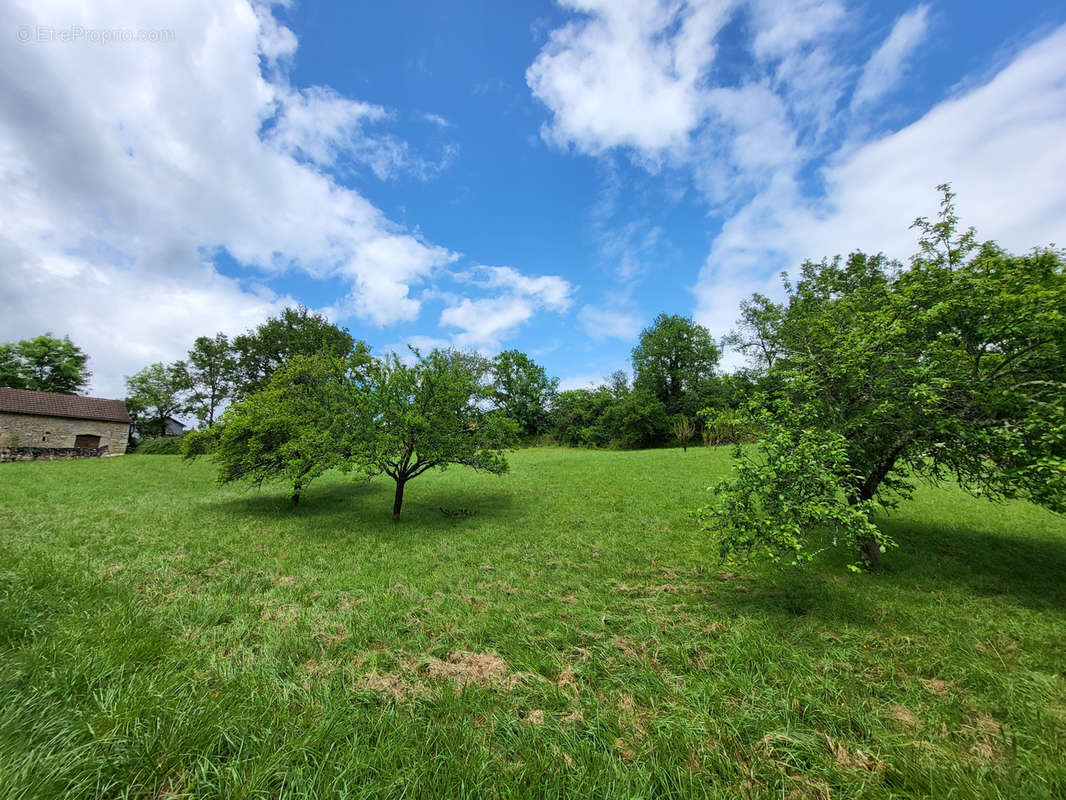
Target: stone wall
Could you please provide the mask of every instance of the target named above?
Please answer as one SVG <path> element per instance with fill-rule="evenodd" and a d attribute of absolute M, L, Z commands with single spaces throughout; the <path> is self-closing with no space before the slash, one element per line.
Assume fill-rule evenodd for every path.
<path fill-rule="evenodd" d="M 20 461 L 57 460 L 64 460 L 105 457 L 109 455 L 109 449 L 105 446 L 100 448 L 58 448 L 36 447 L 0 447 L 0 463 Z"/>
<path fill-rule="evenodd" d="M 100 436 L 100 449 L 106 448 L 113 455 L 124 454 L 128 444 L 129 424 L 123 423 L 0 412 L 0 447 L 43 449 L 74 449 L 76 437 L 80 435 Z"/>

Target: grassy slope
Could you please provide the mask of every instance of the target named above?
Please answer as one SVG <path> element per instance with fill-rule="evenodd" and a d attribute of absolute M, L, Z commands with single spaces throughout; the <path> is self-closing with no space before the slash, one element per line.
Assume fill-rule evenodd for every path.
<path fill-rule="evenodd" d="M 0 474 L 0 797 L 229 797 L 387 796 L 1052 797 L 1066 795 L 1066 522 L 1028 505 L 993 506 L 948 490 L 924 491 L 885 523 L 901 545 L 877 577 L 846 575 L 842 553 L 805 574 L 752 570 L 741 576 L 722 575 L 708 536 L 694 532 L 693 510 L 728 463 L 728 452 L 693 449 L 627 453 L 539 450 L 516 453 L 508 477 L 478 476 L 461 469 L 426 476 L 409 485 L 402 523 L 390 523 L 391 483 L 326 476 L 292 509 L 281 490 L 215 489 L 209 463 L 184 465 L 171 456 L 1 466 Z M 441 508 L 474 510 L 471 517 L 445 517 Z"/>

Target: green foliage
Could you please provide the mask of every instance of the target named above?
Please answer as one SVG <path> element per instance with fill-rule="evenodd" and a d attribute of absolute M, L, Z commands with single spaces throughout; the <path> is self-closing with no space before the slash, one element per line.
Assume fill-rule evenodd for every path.
<path fill-rule="evenodd" d="M 607 406 L 599 422 L 600 432 L 610 445 L 627 449 L 651 447 L 663 441 L 668 434 L 670 423 L 665 406 L 655 395 L 645 389 L 638 388 L 615 400 Z"/>
<path fill-rule="evenodd" d="M 163 437 L 166 433 L 166 418 L 185 413 L 188 406 L 187 398 L 189 378 L 185 363 L 180 360 L 168 365 L 160 362 L 154 363 L 126 378 L 127 393 L 126 406 L 137 432 L 142 438 Z"/>
<path fill-rule="evenodd" d="M 500 353 L 492 360 L 493 399 L 497 407 L 518 423 L 519 433 L 524 436 L 533 436 L 543 433 L 549 425 L 549 408 L 557 391 L 558 379 L 549 379 L 543 367 L 537 364 L 525 354 L 517 350 L 509 350 Z"/>
<path fill-rule="evenodd" d="M 310 356 L 295 355 L 274 372 L 263 390 L 230 407 L 216 426 L 186 435 L 182 453 L 187 460 L 210 452 L 218 468 L 217 480 L 221 484 L 244 479 L 260 486 L 265 481 L 279 479 L 291 486 L 291 501 L 298 502 L 302 491 L 310 482 L 329 469 L 368 471 L 357 455 L 363 453 L 368 432 L 369 409 L 361 384 L 369 358 L 361 350 L 341 359 L 325 350 Z"/>
<path fill-rule="evenodd" d="M 300 306 L 295 308 L 286 308 L 279 317 L 269 319 L 254 330 L 235 337 L 233 344 L 237 365 L 234 392 L 237 399 L 242 399 L 265 387 L 274 371 L 295 355 L 313 355 L 324 350 L 339 358 L 345 358 L 355 347 L 366 349 L 365 343 L 356 343 L 347 331 L 331 323 L 323 316 Z"/>
<path fill-rule="evenodd" d="M 6 343 L 0 343 L 0 386 L 22 389 L 26 388 L 22 363 L 17 354 L 14 344 Z"/>
<path fill-rule="evenodd" d="M 845 500 L 858 506 L 872 499 L 887 505 L 913 489 L 912 479 L 955 480 L 972 493 L 998 499 L 1021 496 L 1060 511 L 1066 510 L 1066 335 L 1066 274 L 1062 252 L 1037 249 L 1021 257 L 1008 254 L 992 242 L 978 245 L 973 230 L 959 232 L 949 187 L 942 186 L 943 200 L 936 221 L 918 219 L 919 251 L 907 270 L 879 255 L 853 254 L 846 259 L 804 264 L 795 287 L 786 281 L 787 303 L 775 308 L 759 302 L 761 336 L 772 342 L 777 354 L 769 373 L 780 395 L 809 413 L 780 420 L 784 425 L 816 424 L 845 443 L 849 473 L 842 477 Z M 872 567 L 878 562 L 876 549 L 864 553 Z"/>
<path fill-rule="evenodd" d="M 892 543 L 869 521 L 873 501 L 846 502 L 846 489 L 852 478 L 846 438 L 821 424 L 813 407 L 794 408 L 784 400 L 772 411 L 761 410 L 739 423 L 763 431 L 753 457 L 750 448 L 736 447 L 732 476 L 714 486 L 716 502 L 700 510 L 701 524 L 712 533 L 724 559 L 761 559 L 792 564 L 811 561 L 827 543 L 849 545 L 856 550 L 874 548 L 881 552 Z"/>
<path fill-rule="evenodd" d="M 517 445 L 518 423 L 504 414 L 484 410 L 494 393 L 492 388 L 483 385 L 467 360 L 454 352 L 435 350 L 423 357 L 414 350 L 415 361 L 409 365 L 395 356 L 373 361 L 367 371 L 368 404 L 373 416 L 373 430 L 367 441 L 366 463 L 375 471 L 384 472 L 396 482 L 393 517 L 399 519 L 406 483 L 431 469 L 443 469 L 455 464 L 495 474 L 507 472 L 507 462 L 502 452 Z"/>
<path fill-rule="evenodd" d="M 753 431 L 750 420 L 741 412 L 729 407 L 720 409 L 708 409 L 701 413 L 704 423 L 704 441 L 707 446 L 719 446 L 733 444 L 740 444 L 749 440 Z"/>
<path fill-rule="evenodd" d="M 143 455 L 178 455 L 182 453 L 183 449 L 183 439 L 186 437 L 176 436 L 161 436 L 148 439 L 138 444 L 136 448 L 136 453 Z"/>
<path fill-rule="evenodd" d="M 687 451 L 687 446 L 694 436 L 696 432 L 696 427 L 693 421 L 684 415 L 680 415 L 675 418 L 671 424 L 671 431 L 678 442 L 682 445 L 683 449 Z"/>
<path fill-rule="evenodd" d="M 597 389 L 579 389 L 560 392 L 553 403 L 552 416 L 554 424 L 554 436 L 558 443 L 573 447 L 593 447 L 606 445 L 611 438 L 601 422 L 607 410 L 618 398 L 606 387 L 601 386 Z M 628 393 L 627 389 L 620 397 L 625 397 Z"/>
<path fill-rule="evenodd" d="M 686 403 L 686 399 L 697 396 L 705 383 L 713 379 L 720 356 L 720 352 L 706 328 L 695 323 L 692 319 L 663 313 L 658 316 L 650 327 L 643 330 L 639 343 L 632 352 L 634 376 L 634 388 L 650 392 L 662 402 L 668 414 L 693 413 L 704 405 L 699 403 Z"/>
<path fill-rule="evenodd" d="M 775 367 L 784 349 L 778 335 L 783 322 L 784 308 L 760 293 L 755 293 L 751 299 L 741 301 L 738 327 L 725 337 L 724 344 L 734 347 L 744 354 L 755 369 L 759 371 L 769 371 Z"/>
<path fill-rule="evenodd" d="M 202 425 L 208 427 L 214 424 L 216 413 L 221 404 L 232 397 L 237 376 L 237 361 L 232 347 L 225 333 L 218 333 L 213 337 L 201 336 L 196 339 L 188 354 L 187 369 L 190 393 L 188 404 L 189 411 L 195 414 Z"/>
<path fill-rule="evenodd" d="M 12 344 L 0 344 L 0 386 L 5 386 L 45 392 L 76 394 L 85 389 L 92 374 L 86 367 L 88 358 L 67 336 L 60 340 L 49 333 Z"/>
<path fill-rule="evenodd" d="M 482 382 L 478 362 L 460 351 L 436 350 L 408 365 L 394 356 L 381 360 L 371 358 L 364 347 L 356 347 L 351 354 L 340 358 L 325 349 L 309 356 L 294 355 L 273 373 L 265 388 L 228 408 L 217 426 L 187 436 L 183 454 L 188 460 L 210 452 L 219 468 L 219 484 L 245 479 L 258 485 L 277 478 L 291 484 L 294 504 L 307 484 L 328 470 L 355 471 L 366 476 L 385 472 L 395 481 L 394 518 L 399 518 L 405 484 L 431 469 L 457 464 L 498 474 L 508 469 L 502 450 L 516 444 L 517 424 L 501 413 L 485 410 L 493 391 Z"/>

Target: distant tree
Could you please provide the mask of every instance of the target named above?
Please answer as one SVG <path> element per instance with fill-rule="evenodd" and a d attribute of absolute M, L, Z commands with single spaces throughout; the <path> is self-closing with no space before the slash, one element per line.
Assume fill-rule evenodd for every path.
<path fill-rule="evenodd" d="M 127 393 L 126 406 L 134 422 L 135 429 L 142 437 L 163 436 L 166 432 L 166 418 L 187 412 L 189 378 L 185 362 L 177 361 L 169 365 L 159 362 L 154 363 L 126 378 Z"/>
<path fill-rule="evenodd" d="M 686 395 L 694 394 L 702 383 L 713 377 L 721 354 L 706 328 L 695 323 L 692 319 L 674 315 L 660 314 L 651 325 L 642 332 L 639 344 L 632 352 L 635 388 L 648 390 L 664 404 L 668 415 L 686 412 Z M 699 409 L 688 409 L 691 414 Z"/>
<path fill-rule="evenodd" d="M 375 471 L 384 472 L 395 481 L 393 520 L 399 520 L 406 484 L 428 470 L 457 464 L 496 474 L 505 473 L 508 467 L 503 451 L 517 444 L 517 424 L 508 417 L 485 409 L 486 402 L 492 398 L 492 389 L 481 384 L 475 372 L 448 352 L 436 350 L 423 357 L 417 353 L 414 364 L 406 364 L 395 356 L 373 362 L 368 369 L 369 406 L 372 410 L 374 432 L 369 438 L 368 464 Z"/>
<path fill-rule="evenodd" d="M 607 387 L 611 393 L 616 399 L 620 399 L 628 394 L 630 390 L 628 374 L 623 370 L 616 370 L 607 378 Z"/>
<path fill-rule="evenodd" d="M 639 448 L 650 447 L 663 442 L 668 434 L 670 422 L 664 405 L 656 396 L 646 389 L 638 388 L 619 399 L 612 401 L 604 411 L 599 421 L 599 426 L 608 443 L 623 448 Z"/>
<path fill-rule="evenodd" d="M 684 415 L 680 415 L 675 418 L 671 424 L 671 430 L 675 437 L 682 446 L 684 452 L 687 452 L 687 446 L 695 434 L 696 430 L 696 426 L 692 420 Z"/>
<path fill-rule="evenodd" d="M 259 485 L 272 479 L 285 480 L 291 488 L 291 503 L 298 504 L 302 492 L 312 480 L 331 468 L 368 475 L 367 443 L 371 435 L 370 422 L 372 416 L 364 386 L 366 369 L 370 360 L 365 349 L 358 349 L 343 358 L 328 352 L 293 356 L 273 373 L 264 389 L 229 407 L 215 426 L 186 435 L 181 454 L 188 460 L 209 453 L 218 467 L 217 481 L 221 484 L 243 480 Z"/>
<path fill-rule="evenodd" d="M 735 348 L 748 357 L 753 369 L 760 373 L 771 370 L 776 366 L 783 349 L 783 344 L 780 339 L 785 309 L 781 304 L 775 303 L 762 294 L 756 293 L 749 299 L 741 301 L 740 307 L 741 315 L 736 327 L 724 339 L 724 344 Z"/>
<path fill-rule="evenodd" d="M 347 331 L 331 323 L 323 316 L 301 306 L 285 309 L 279 317 L 269 319 L 254 330 L 235 337 L 232 343 L 237 362 L 237 374 L 233 391 L 237 398 L 244 398 L 265 387 L 274 371 L 294 355 L 311 355 L 324 350 L 340 358 L 346 357 L 356 343 Z"/>
<path fill-rule="evenodd" d="M 591 447 L 607 444 L 609 437 L 602 424 L 603 416 L 616 399 L 609 388 L 602 386 L 596 389 L 579 389 L 560 392 L 553 402 L 551 415 L 553 436 L 561 445 Z"/>
<path fill-rule="evenodd" d="M 548 425 L 550 407 L 558 386 L 558 380 L 548 378 L 544 368 L 538 365 L 524 353 L 512 349 L 500 353 L 492 360 L 492 378 L 493 400 L 497 407 L 518 423 L 520 434 L 528 436 L 544 432 Z"/>
<path fill-rule="evenodd" d="M 0 343 L 0 386 L 15 388 L 26 388 L 22 362 L 18 356 L 14 344 Z"/>
<path fill-rule="evenodd" d="M 0 345 L 0 385 L 46 392 L 76 394 L 87 387 L 91 373 L 86 366 L 88 358 L 67 336 L 60 340 L 48 333 L 18 343 Z"/>
<path fill-rule="evenodd" d="M 225 333 L 218 333 L 213 337 L 201 336 L 196 339 L 192 348 L 188 353 L 187 372 L 189 379 L 190 395 L 188 405 L 191 412 L 195 414 L 202 425 L 212 427 L 220 405 L 232 397 L 237 376 L 237 361 L 230 343 Z"/>
<path fill-rule="evenodd" d="M 940 186 L 943 196 L 937 219 L 918 218 L 919 250 L 906 271 L 884 257 L 854 253 L 846 259 L 804 264 L 799 282 L 786 284 L 787 301 L 766 330 L 780 352 L 769 375 L 778 379 L 777 398 L 763 398 L 762 408 L 779 408 L 770 444 L 802 441 L 801 432 L 814 426 L 827 433 L 823 443 L 832 453 L 820 462 L 819 475 L 835 474 L 838 490 L 818 498 L 868 510 L 871 500 L 884 505 L 908 494 L 915 477 L 937 482 L 952 478 L 971 493 L 994 498 L 1020 497 L 1066 512 L 1066 284 L 1063 252 L 1042 248 L 1021 256 L 1010 255 L 993 243 L 978 244 L 973 230 L 960 231 L 949 186 Z M 726 497 L 741 489 L 754 494 L 750 508 L 761 507 L 767 532 L 777 530 L 801 509 L 782 509 L 770 495 L 774 481 L 749 481 L 723 488 Z M 879 566 L 882 543 L 871 534 L 861 540 L 861 560 L 870 570 Z M 782 552 L 791 560 L 807 532 L 803 530 Z M 748 535 L 728 526 L 722 536 Z M 798 494 L 790 502 L 806 502 Z"/>

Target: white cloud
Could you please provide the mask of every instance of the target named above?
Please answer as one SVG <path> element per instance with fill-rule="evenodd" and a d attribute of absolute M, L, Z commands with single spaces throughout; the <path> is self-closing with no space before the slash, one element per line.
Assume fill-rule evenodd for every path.
<path fill-rule="evenodd" d="M 423 120 L 440 128 L 446 128 L 451 127 L 451 122 L 441 115 L 435 113 L 425 112 L 420 116 Z"/>
<path fill-rule="evenodd" d="M 565 377 L 560 379 L 558 386 L 559 391 L 567 391 L 579 389 L 595 389 L 605 384 L 606 380 L 604 376 L 596 374 L 580 374 Z"/>
<path fill-rule="evenodd" d="M 835 29 L 845 21 L 847 14 L 845 7 L 840 0 L 755 0 L 750 4 L 755 27 L 752 48 L 757 57 L 764 60 L 786 58 L 822 39 L 827 31 Z"/>
<path fill-rule="evenodd" d="M 523 323 L 531 319 L 536 310 L 536 305 L 527 298 L 512 296 L 475 299 L 464 298 L 456 305 L 445 307 L 440 318 L 440 325 L 446 327 L 457 327 L 462 330 L 452 338 L 458 347 L 498 348 L 501 341 L 513 333 Z"/>
<path fill-rule="evenodd" d="M 492 289 L 504 289 L 515 295 L 527 297 L 533 300 L 539 305 L 554 311 L 565 311 L 569 308 L 574 287 L 567 281 L 559 276 L 552 275 L 542 276 L 528 276 L 510 267 L 502 266 L 479 266 L 468 272 L 457 274 L 456 278 L 483 288 Z"/>
<path fill-rule="evenodd" d="M 455 299 L 443 310 L 440 319 L 440 326 L 460 328 L 460 332 L 454 335 L 453 342 L 460 347 L 494 349 L 539 311 L 564 312 L 570 307 L 574 288 L 569 282 L 558 276 L 527 276 L 512 268 L 497 266 L 480 266 L 467 273 L 455 275 L 461 280 L 481 288 L 503 290 L 503 294 L 475 299 L 465 298 Z"/>
<path fill-rule="evenodd" d="M 1066 172 L 1066 83 L 1066 27 L 1028 48 L 987 84 L 939 103 L 914 124 L 874 139 L 856 115 L 839 112 L 848 95 L 856 108 L 869 108 L 902 82 L 909 59 L 928 33 L 930 11 L 922 4 L 902 15 L 866 65 L 848 62 L 847 37 L 857 31 L 862 18 L 841 0 L 750 0 L 737 4 L 752 61 L 731 63 L 727 84 L 715 59 L 714 37 L 735 6 L 721 3 L 698 31 L 691 27 L 705 2 L 563 4 L 582 15 L 555 31 L 526 74 L 530 88 L 552 113 L 546 132 L 550 141 L 601 158 L 609 167 L 616 153 L 626 154 L 651 175 L 683 174 L 704 194 L 711 212 L 722 223 L 694 288 L 697 319 L 719 335 L 734 325 L 740 300 L 757 290 L 777 295 L 780 269 L 794 269 L 806 258 L 818 259 L 859 248 L 906 258 L 914 248 L 913 218 L 936 211 L 935 184 L 950 181 L 958 194 L 958 210 L 963 221 L 1015 251 L 1066 238 L 1066 185 L 1058 178 Z M 622 195 L 616 171 L 608 170 L 608 200 Z M 608 213 L 596 213 L 598 237 L 609 242 Z M 624 228 L 612 232 L 618 241 L 627 240 Z"/>
<path fill-rule="evenodd" d="M 937 105 L 914 124 L 875 140 L 846 147 L 820 172 L 826 187 L 824 200 L 805 198 L 792 176 L 782 174 L 726 222 L 716 239 L 696 287 L 698 320 L 717 334 L 728 330 L 737 316 L 737 301 L 755 291 L 775 292 L 777 271 L 796 268 L 801 262 L 859 249 L 905 259 L 915 250 L 915 233 L 907 229 L 916 216 L 936 212 L 935 184 L 950 181 L 957 194 L 957 211 L 964 225 L 975 225 L 981 238 L 991 238 L 1017 253 L 1046 243 L 1066 241 L 1066 187 L 1058 177 L 1066 172 L 1066 65 L 1060 54 L 1066 50 L 1065 26 L 1023 51 L 988 83 Z"/>
<path fill-rule="evenodd" d="M 5 264 L 3 318 L 4 341 L 50 331 L 59 336 L 68 335 L 90 357 L 91 395 L 120 398 L 125 396 L 124 377 L 150 363 L 183 357 L 196 335 L 210 335 L 219 330 L 231 335 L 241 333 L 296 301 L 265 290 L 247 292 L 237 282 L 219 275 L 210 265 L 200 261 L 194 247 L 155 251 L 161 267 L 149 275 L 139 270 L 101 266 L 81 258 L 54 253 L 39 256 L 21 251 L 6 237 L 0 239 L 0 263 Z"/>
<path fill-rule="evenodd" d="M 925 5 L 920 5 L 901 15 L 896 22 L 891 32 L 866 64 L 852 98 L 852 108 L 857 109 L 878 100 L 896 87 L 902 79 L 907 60 L 927 36 L 929 8 Z"/>
<path fill-rule="evenodd" d="M 448 249 L 427 242 L 394 224 L 357 192 L 337 182 L 323 169 L 346 159 L 367 163 L 382 176 L 404 163 L 418 165 L 394 139 L 368 135 L 365 125 L 385 119 L 384 109 L 341 97 L 321 86 L 298 90 L 288 84 L 284 66 L 296 50 L 296 38 L 259 5 L 188 0 L 144 4 L 102 0 L 92 4 L 13 0 L 3 14 L 10 25 L 75 26 L 174 31 L 173 41 L 162 43 L 14 43 L 0 49 L 0 184 L 5 200 L 3 267 L 5 290 L 0 300 L 0 341 L 52 330 L 68 333 L 95 359 L 96 389 L 115 393 L 122 376 L 144 366 L 139 351 L 158 359 L 180 357 L 196 335 L 253 324 L 277 306 L 276 299 L 250 292 L 203 265 L 200 253 L 224 248 L 242 263 L 273 273 L 296 269 L 315 277 L 339 276 L 349 282 L 353 291 L 337 308 L 380 324 L 415 318 L 420 308 L 409 289 L 456 259 Z M 171 299 L 182 298 L 196 308 L 182 312 Z M 59 292 L 64 268 L 74 288 Z M 78 302 L 75 281 L 86 285 L 85 299 Z M 143 313 L 124 307 L 142 303 Z"/>
<path fill-rule="evenodd" d="M 627 0 L 618 3 L 605 0 L 569 0 L 562 5 L 584 15 L 552 33 L 549 40 L 525 75 L 532 93 L 553 112 L 553 121 L 543 130 L 546 139 L 560 146 L 573 146 L 586 153 L 599 154 L 613 147 L 630 147 L 652 158 L 687 147 L 689 134 L 699 126 L 703 117 L 702 86 L 714 55 L 713 38 L 728 20 L 732 4 L 725 2 L 668 3 L 661 0 Z"/>
<path fill-rule="evenodd" d="M 617 338 L 624 341 L 635 340 L 641 329 L 641 321 L 635 314 L 599 308 L 589 305 L 585 305 L 578 314 L 578 318 L 590 338 L 598 341 L 608 338 Z"/>

